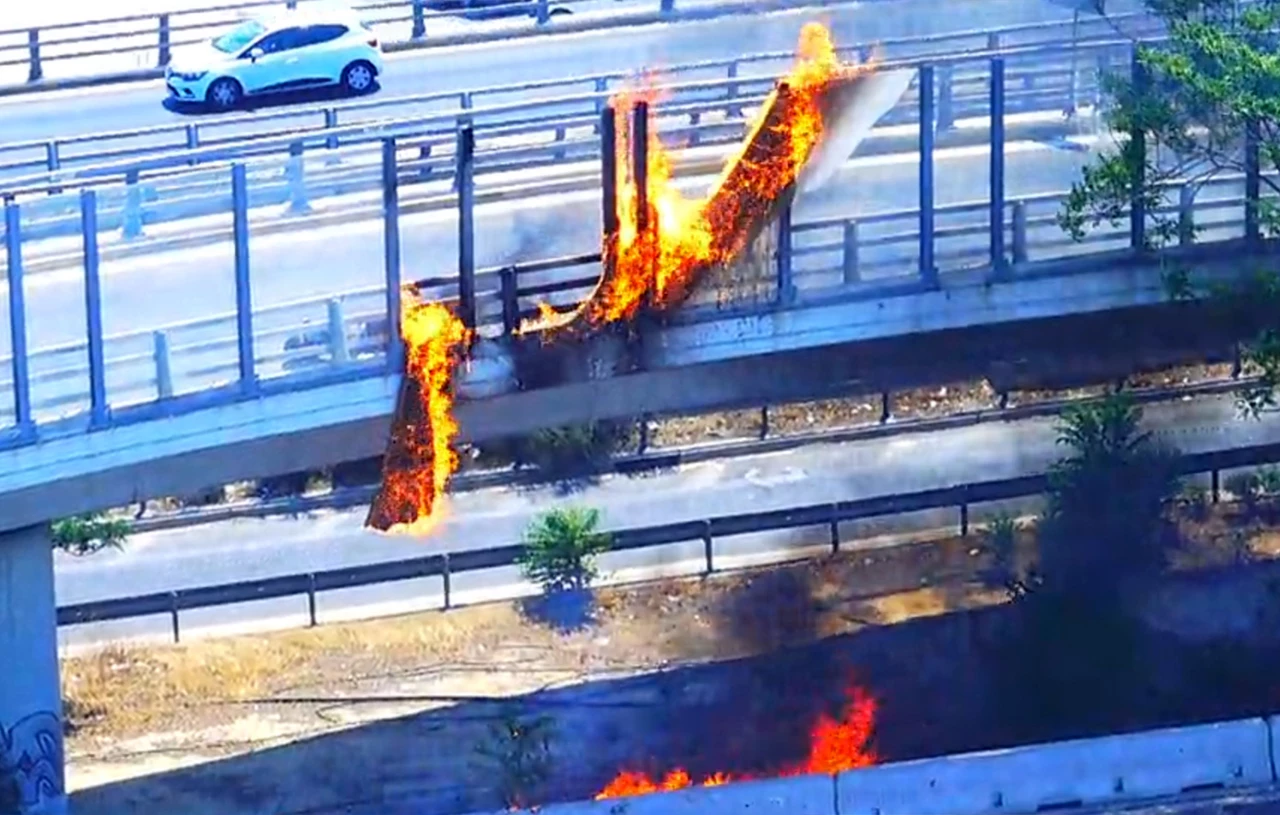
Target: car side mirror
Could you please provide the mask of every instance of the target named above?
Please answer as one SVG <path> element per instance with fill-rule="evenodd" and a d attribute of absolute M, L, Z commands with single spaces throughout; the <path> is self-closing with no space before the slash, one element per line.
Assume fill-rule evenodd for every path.
<path fill-rule="evenodd" d="M 248 58 L 253 62 L 255 62 L 265 54 L 264 50 L 260 47 L 251 48 L 247 53 Z"/>

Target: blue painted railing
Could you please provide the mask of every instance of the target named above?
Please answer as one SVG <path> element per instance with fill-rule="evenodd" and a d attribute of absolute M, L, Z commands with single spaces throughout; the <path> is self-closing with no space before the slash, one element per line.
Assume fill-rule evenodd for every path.
<path fill-rule="evenodd" d="M 11 331 L 9 444 L 31 443 L 45 434 L 106 427 L 274 391 L 302 389 L 336 379 L 398 373 L 397 360 L 385 352 L 398 316 L 397 300 L 403 278 L 399 240 L 401 186 L 415 175 L 401 160 L 395 138 L 382 142 L 384 281 L 381 286 L 263 311 L 252 310 L 247 177 L 243 163 L 233 164 L 235 315 L 208 319 L 190 329 L 191 342 L 172 344 L 181 326 L 107 338 L 91 331 L 86 343 L 61 349 L 27 349 L 20 203 L 5 210 Z M 759 308 L 801 308 L 814 299 L 877 296 L 900 289 L 904 280 L 925 287 L 937 286 L 943 274 L 959 268 L 985 268 L 992 279 L 1010 279 L 1034 271 L 1036 262 L 1094 251 L 1141 247 L 1141 230 L 1102 232 L 1085 246 L 1074 244 L 1056 225 L 1058 193 L 1006 201 L 1004 151 L 992 151 L 989 195 L 970 204 L 935 206 L 932 183 L 934 127 L 919 128 L 920 209 L 793 224 L 791 249 L 778 254 L 777 277 L 796 282 L 794 301 L 776 295 L 792 287 L 777 285 L 761 300 L 735 305 Z M 491 336 L 508 332 L 538 299 L 565 306 L 587 293 L 599 270 L 598 257 L 586 256 L 474 272 L 474 280 L 442 279 L 423 281 L 430 294 L 453 299 L 464 285 L 476 293 L 476 315 L 465 317 Z M 1187 241 L 1199 230 L 1202 238 L 1259 240 L 1256 230 L 1244 233 L 1246 202 L 1237 192 L 1213 197 L 1170 186 L 1167 209 L 1181 220 Z M 40 415 L 32 395 L 54 379 L 63 383 L 60 397 L 81 408 L 79 419 Z M 98 275 L 93 192 L 82 192 L 86 280 Z M 991 83 L 988 128 L 996 145 L 1003 142 L 1006 84 Z M 86 325 L 102 325 L 99 286 L 86 287 Z M 115 389 L 117 365 L 150 368 L 139 383 Z M 936 123 L 936 104 L 927 92 L 919 96 L 919 120 Z M 676 316 L 679 321 L 715 314 L 716 304 L 696 304 Z M 920 67 L 920 87 L 934 86 L 934 65 Z M 303 328 L 298 321 L 307 313 L 325 329 Z M 474 257 L 459 256 L 456 269 L 474 270 Z M 1004 69 L 1003 57 L 994 57 L 989 67 L 997 77 Z M 78 354 L 87 359 L 88 370 L 67 363 Z M 461 195 L 454 202 L 474 206 L 474 195 Z M 182 358 L 189 370 L 175 373 L 174 361 Z M 1240 180 L 1224 179 L 1208 195 Z M 473 224 L 469 211 L 461 211 L 460 223 Z M 190 380 L 184 388 L 174 387 L 179 376 Z M 1226 217 L 1204 217 L 1205 212 L 1226 212 Z M 1258 188 L 1245 177 L 1245 190 Z"/>

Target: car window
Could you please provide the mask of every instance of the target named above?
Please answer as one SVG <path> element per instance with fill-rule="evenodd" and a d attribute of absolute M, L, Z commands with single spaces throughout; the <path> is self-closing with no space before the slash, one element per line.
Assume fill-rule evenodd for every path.
<path fill-rule="evenodd" d="M 258 42 L 256 47 L 261 49 L 264 54 L 278 53 L 300 47 L 302 43 L 302 29 L 296 28 L 285 28 L 272 33 Z"/>
<path fill-rule="evenodd" d="M 301 30 L 300 45 L 317 45 L 333 41 L 343 36 L 348 32 L 348 28 L 344 25 L 325 24 L 327 25 L 313 25 Z"/>
<path fill-rule="evenodd" d="M 238 52 L 267 30 L 261 22 L 254 20 L 250 20 L 240 24 L 230 31 L 212 40 L 211 43 L 214 48 L 225 53 L 233 54 Z"/>

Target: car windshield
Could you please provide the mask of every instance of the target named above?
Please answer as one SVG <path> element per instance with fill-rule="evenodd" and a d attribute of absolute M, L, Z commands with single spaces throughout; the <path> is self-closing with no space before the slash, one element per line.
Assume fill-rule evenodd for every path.
<path fill-rule="evenodd" d="M 261 23 L 255 20 L 251 20 L 243 23 L 227 33 L 212 40 L 213 47 L 225 53 L 232 54 L 239 52 L 256 38 L 266 31 L 266 27 Z"/>

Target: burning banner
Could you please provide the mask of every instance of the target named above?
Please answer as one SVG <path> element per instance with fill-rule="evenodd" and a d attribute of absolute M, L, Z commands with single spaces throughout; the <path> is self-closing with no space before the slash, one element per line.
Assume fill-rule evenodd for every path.
<path fill-rule="evenodd" d="M 562 313 L 542 304 L 540 316 L 521 325 L 517 334 L 541 347 L 560 340 L 583 340 L 614 324 L 631 324 L 640 314 L 674 308 L 683 302 L 708 272 L 734 263 L 800 191 L 814 190 L 831 180 L 874 124 L 904 95 L 915 70 L 876 71 L 873 64 L 841 63 L 825 26 L 811 22 L 802 31 L 795 65 L 766 98 L 741 148 L 731 157 L 705 199 L 687 199 L 674 183 L 670 159 L 648 117 L 653 93 L 642 91 L 623 93 L 613 100 L 613 128 L 605 127 L 604 150 L 614 152 L 617 176 L 604 186 L 615 191 L 614 207 L 606 206 L 601 277 L 592 294 L 574 309 Z M 450 413 L 453 375 L 471 335 L 444 305 L 420 302 L 415 294 L 406 292 L 403 332 L 407 348 L 407 369 L 384 462 L 383 484 L 370 509 L 366 526 L 385 531 L 424 532 L 438 514 L 438 502 L 458 460 L 450 445 L 458 429 Z"/>

